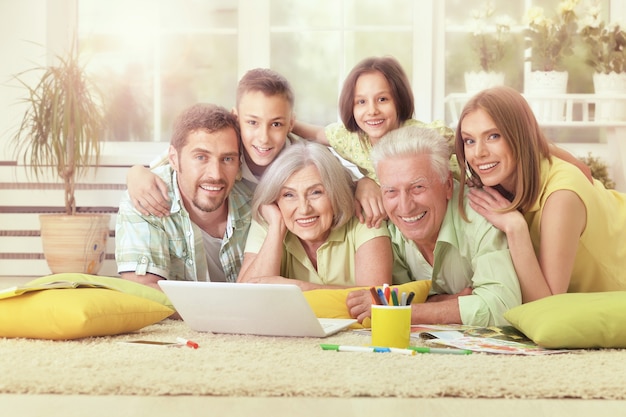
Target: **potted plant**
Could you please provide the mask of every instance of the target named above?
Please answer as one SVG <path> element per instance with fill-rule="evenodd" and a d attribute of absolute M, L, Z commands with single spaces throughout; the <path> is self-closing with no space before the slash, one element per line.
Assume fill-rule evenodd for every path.
<path fill-rule="evenodd" d="M 577 30 L 577 18 L 575 10 L 579 0 L 563 0 L 558 5 L 556 12 L 553 17 L 546 17 L 543 8 L 535 6 L 528 9 L 525 19 L 528 25 L 524 32 L 527 48 L 530 48 L 530 56 L 525 59 L 531 63 L 531 71 L 525 74 L 524 92 L 535 115 L 539 121 L 544 122 L 565 120 L 565 100 L 553 97 L 567 93 L 568 75 L 564 59 L 574 54 L 574 40 Z"/>
<path fill-rule="evenodd" d="M 466 92 L 471 94 L 496 85 L 503 85 L 505 77 L 502 66 L 504 58 L 512 48 L 513 41 L 511 31 L 514 21 L 508 16 L 495 14 L 495 9 L 491 2 L 487 2 L 482 9 L 472 11 L 471 15 L 469 41 L 471 47 L 474 54 L 473 70 L 465 73 Z"/>
<path fill-rule="evenodd" d="M 531 62 L 531 72 L 529 81 L 531 85 L 526 87 L 532 88 L 544 80 L 560 80 L 560 85 L 554 89 L 558 93 L 565 93 L 567 85 L 567 71 L 564 64 L 564 58 L 573 54 L 574 40 L 577 30 L 577 18 L 575 10 L 579 0 L 564 0 L 559 3 L 557 11 L 553 18 L 546 17 L 543 8 L 537 6 L 529 8 L 525 18 L 528 26 L 524 32 L 527 44 L 531 51 L 531 55 L 527 60 Z"/>
<path fill-rule="evenodd" d="M 97 166 L 100 155 L 100 141 L 104 125 L 99 94 L 92 83 L 80 61 L 78 47 L 74 44 L 65 56 L 57 56 L 57 65 L 33 68 L 15 76 L 16 80 L 25 88 L 27 93 L 23 101 L 26 106 L 20 125 L 12 138 L 15 148 L 16 159 L 22 160 L 28 172 L 38 179 L 51 170 L 55 172 L 64 185 L 65 214 L 40 214 L 41 234 L 44 254 L 52 273 L 69 272 L 97 273 L 104 259 L 110 216 L 106 214 L 77 214 L 75 198 L 75 181 L 85 174 L 92 164 Z M 25 73 L 42 73 L 33 88 L 23 80 Z"/>
<path fill-rule="evenodd" d="M 617 93 L 626 94 L 626 33 L 619 23 L 606 24 L 601 17 L 601 9 L 597 6 L 591 6 L 582 21 L 579 33 L 581 39 L 586 48 L 586 63 L 594 70 L 593 79 L 594 90 L 598 94 L 613 94 Z M 611 100 L 605 100 L 596 104 L 595 120 L 623 120 L 626 116 L 626 107 L 623 103 Z"/>
<path fill-rule="evenodd" d="M 616 184 L 610 177 L 608 171 L 608 167 L 606 163 L 600 158 L 595 156 L 590 152 L 588 152 L 587 156 L 577 158 L 581 161 L 586 165 L 590 167 L 592 177 L 599 180 L 607 189 L 614 189 Z"/>

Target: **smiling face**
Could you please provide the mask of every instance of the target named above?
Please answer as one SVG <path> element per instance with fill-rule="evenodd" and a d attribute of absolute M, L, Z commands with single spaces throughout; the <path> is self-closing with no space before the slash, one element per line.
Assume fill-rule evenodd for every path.
<path fill-rule="evenodd" d="M 308 165 L 290 176 L 281 189 L 277 204 L 282 214 L 287 229 L 303 241 L 313 244 L 320 244 L 326 241 L 330 233 L 334 215 L 332 204 L 324 186 L 318 169 L 313 165 Z"/>
<path fill-rule="evenodd" d="M 204 130 L 195 130 L 188 134 L 186 143 L 178 153 L 174 147 L 170 147 L 169 159 L 173 167 L 177 172 L 178 185 L 184 204 L 188 211 L 199 214 L 227 209 L 225 202 L 233 186 L 239 170 L 240 158 L 237 135 L 234 129 L 226 128 L 219 131 L 209 133 Z"/>
<path fill-rule="evenodd" d="M 284 148 L 287 137 L 293 126 L 294 120 L 292 108 L 288 100 L 281 95 L 266 96 L 262 91 L 248 91 L 241 96 L 236 111 L 241 131 L 245 160 L 252 173 L 259 177 L 263 174 L 266 168 Z"/>
<path fill-rule="evenodd" d="M 517 162 L 514 157 L 510 146 L 498 129 L 490 116 L 483 109 L 478 109 L 467 114 L 461 122 L 461 132 L 463 140 L 463 146 L 466 160 L 475 173 L 479 175 L 483 185 L 490 186 L 502 185 L 510 193 L 515 193 L 516 173 Z"/>
<path fill-rule="evenodd" d="M 384 76 L 378 71 L 368 73 L 364 73 L 357 79 L 355 88 L 353 114 L 356 122 L 360 129 L 364 131 L 369 137 L 373 144 L 377 142 L 383 135 L 390 131 L 399 127 L 399 123 L 396 105 L 388 82 Z"/>
<path fill-rule="evenodd" d="M 420 249 L 433 250 L 447 209 L 448 200 L 452 197 L 453 188 L 451 175 L 446 181 L 442 183 L 439 175 L 432 169 L 429 155 L 408 156 L 383 160 L 378 163 L 377 172 L 380 181 L 384 207 L 390 219 L 407 239 L 414 241 Z"/>

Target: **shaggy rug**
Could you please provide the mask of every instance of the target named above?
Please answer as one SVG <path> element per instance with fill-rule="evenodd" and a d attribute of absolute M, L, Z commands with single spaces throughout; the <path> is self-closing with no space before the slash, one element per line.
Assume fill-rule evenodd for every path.
<path fill-rule="evenodd" d="M 466 355 L 422 354 L 411 356 L 383 353 L 323 351 L 319 343 L 367 345 L 370 337 L 349 330 L 325 339 L 269 337 L 200 333 L 190 330 L 183 322 L 167 320 L 133 334 L 68 341 L 0 339 L 0 393 L 29 394 L 147 395 L 250 396 L 347 397 L 410 397 L 513 398 L 536 399 L 567 398 L 596 399 L 626 399 L 626 350 L 582 350 L 569 353 L 541 356 L 520 356 L 477 353 Z M 139 339 L 173 342 L 180 337 L 199 343 L 199 348 L 130 345 L 121 342 Z"/>

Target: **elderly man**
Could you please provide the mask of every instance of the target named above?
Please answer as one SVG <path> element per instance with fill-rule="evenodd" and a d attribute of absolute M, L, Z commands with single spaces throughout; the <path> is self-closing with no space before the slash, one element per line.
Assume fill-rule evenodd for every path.
<path fill-rule="evenodd" d="M 412 126 L 398 129 L 389 133 L 373 148 L 372 157 L 380 183 L 384 207 L 391 222 L 389 226 L 396 259 L 394 282 L 422 279 L 432 279 L 431 295 L 424 304 L 412 304 L 412 324 L 448 324 L 455 323 L 480 326 L 502 325 L 507 323 L 503 317 L 504 312 L 521 303 L 521 291 L 504 234 L 471 209 L 466 199 L 460 205 L 455 190 L 458 185 L 449 169 L 450 151 L 446 140 L 433 130 Z M 370 315 L 371 295 L 366 291 L 355 291 L 349 294 L 347 302 L 351 315 L 361 321 Z"/>
<path fill-rule="evenodd" d="M 116 227 L 116 259 L 120 276 L 159 289 L 157 281 L 162 279 L 200 281 L 224 281 L 235 282 L 243 259 L 243 252 L 250 223 L 250 209 L 251 191 L 236 178 L 240 175 L 241 153 L 241 141 L 236 118 L 224 108 L 207 104 L 197 104 L 185 110 L 177 119 L 174 126 L 169 153 L 169 164 L 155 169 L 155 173 L 167 184 L 171 207 L 169 216 L 160 217 L 143 215 L 134 209 L 128 194 L 121 200 Z"/>

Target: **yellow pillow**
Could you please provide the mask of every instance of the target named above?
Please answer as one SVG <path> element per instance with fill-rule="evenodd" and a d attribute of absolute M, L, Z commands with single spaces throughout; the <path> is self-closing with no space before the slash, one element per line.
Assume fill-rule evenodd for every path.
<path fill-rule="evenodd" d="M 362 289 L 369 289 L 369 287 L 354 287 L 343 289 L 325 289 L 305 291 L 304 295 L 317 317 L 324 318 L 351 318 L 346 305 L 346 300 L 347 296 L 350 292 Z M 415 293 L 412 303 L 423 303 L 427 297 L 431 287 L 431 280 L 420 280 L 398 285 L 392 285 L 391 288 L 398 288 L 399 293 L 406 292 L 406 293 L 413 292 Z M 370 319 L 365 319 L 363 324 L 355 323 L 352 328 L 370 328 Z"/>
<path fill-rule="evenodd" d="M 164 305 L 174 310 L 174 307 L 169 298 L 163 292 L 151 287 L 121 278 L 103 276 L 99 276 L 80 273 L 60 273 L 38 278 L 27 283 L 25 286 L 32 285 L 37 285 L 59 281 L 65 281 L 77 283 L 94 283 L 129 294 L 149 299 Z"/>
<path fill-rule="evenodd" d="M 32 292 L 0 300 L 0 337 L 17 337 L 60 340 L 81 338 L 92 336 L 103 336 L 131 332 L 164 319 L 175 311 L 155 301 L 110 289 L 96 288 L 75 288 L 73 289 L 51 289 Z"/>
<path fill-rule="evenodd" d="M 624 326 L 626 315 L 626 291 L 595 293 L 568 293 L 551 296 L 515 307 L 504 313 L 504 317 L 516 328 L 540 346 L 547 348 L 626 348 L 626 332 Z"/>

